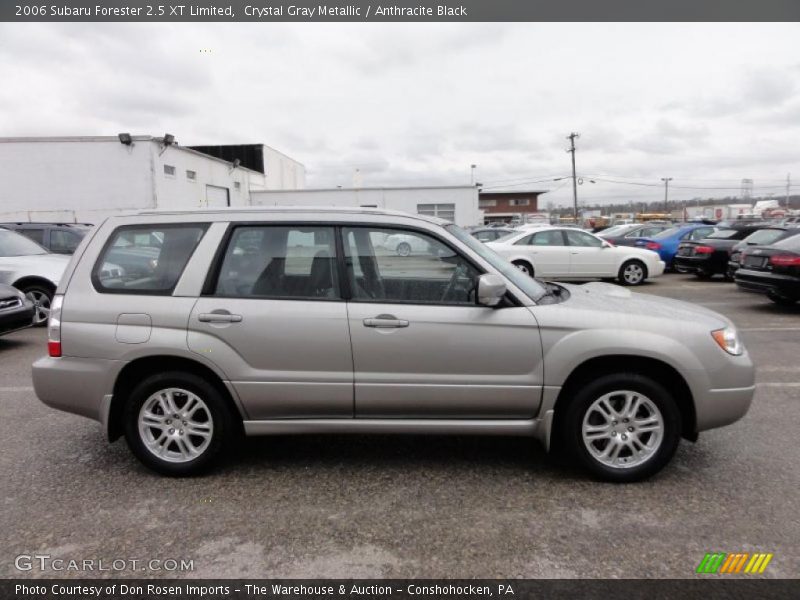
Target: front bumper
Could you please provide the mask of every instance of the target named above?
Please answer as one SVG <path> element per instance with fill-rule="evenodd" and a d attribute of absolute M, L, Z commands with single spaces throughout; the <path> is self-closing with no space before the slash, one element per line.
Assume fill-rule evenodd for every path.
<path fill-rule="evenodd" d="M 3 311 L 0 315 L 0 335 L 2 335 L 26 328 L 32 325 L 34 314 L 34 304 L 27 300 L 21 307 L 11 310 Z"/>
<path fill-rule="evenodd" d="M 696 420 L 698 432 L 728 425 L 737 421 L 743 417 L 749 409 L 755 392 L 755 385 L 747 387 L 709 390 L 704 396 L 702 402 L 696 403 Z"/>

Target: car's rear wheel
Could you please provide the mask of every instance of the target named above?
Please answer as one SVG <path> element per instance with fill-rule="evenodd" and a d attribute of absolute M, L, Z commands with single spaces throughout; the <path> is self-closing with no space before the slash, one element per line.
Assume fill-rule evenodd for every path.
<path fill-rule="evenodd" d="M 146 377 L 131 393 L 126 404 L 124 414 L 124 428 L 126 440 L 134 455 L 146 466 L 162 474 L 174 476 L 183 476 L 197 474 L 209 468 L 233 436 L 234 430 L 231 412 L 220 392 L 206 380 L 192 373 L 178 372 L 169 372 Z"/>
<path fill-rule="evenodd" d="M 643 283 L 647 277 L 647 268 L 640 260 L 628 260 L 620 268 L 618 275 L 618 279 L 621 284 L 631 286 L 639 285 Z"/>
<path fill-rule="evenodd" d="M 776 304 L 782 306 L 792 306 L 799 300 L 781 295 L 775 292 L 770 291 L 767 295 L 770 300 Z"/>
<path fill-rule="evenodd" d="M 534 277 L 534 269 L 532 265 L 528 262 L 524 260 L 516 260 L 511 262 L 515 267 L 530 277 Z"/>
<path fill-rule="evenodd" d="M 42 327 L 46 325 L 49 317 L 51 304 L 54 294 L 53 290 L 43 285 L 35 284 L 23 288 L 21 290 L 34 305 L 33 327 Z"/>
<path fill-rule="evenodd" d="M 401 242 L 396 249 L 397 254 L 402 257 L 408 257 L 411 253 L 411 247 L 409 243 L 405 242 Z"/>
<path fill-rule="evenodd" d="M 618 373 L 600 377 L 576 393 L 560 422 L 562 429 L 561 434 L 567 448 L 585 468 L 598 478 L 613 482 L 633 482 L 647 478 L 661 470 L 669 461 L 677 449 L 681 432 L 681 417 L 675 401 L 665 387 L 648 377 L 630 373 Z"/>

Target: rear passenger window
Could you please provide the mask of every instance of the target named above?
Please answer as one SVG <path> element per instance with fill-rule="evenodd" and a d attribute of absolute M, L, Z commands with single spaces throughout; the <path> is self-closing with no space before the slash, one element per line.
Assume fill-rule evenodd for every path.
<path fill-rule="evenodd" d="M 333 228 L 314 226 L 246 226 L 236 228 L 232 235 L 221 266 L 214 293 L 222 296 L 237 297 L 316 299 L 339 299 L 338 275 Z"/>
<path fill-rule="evenodd" d="M 206 225 L 193 224 L 176 226 L 126 226 L 116 230 L 94 270 L 93 281 L 96 289 L 101 292 L 164 295 L 171 294 L 192 254 L 206 230 Z"/>

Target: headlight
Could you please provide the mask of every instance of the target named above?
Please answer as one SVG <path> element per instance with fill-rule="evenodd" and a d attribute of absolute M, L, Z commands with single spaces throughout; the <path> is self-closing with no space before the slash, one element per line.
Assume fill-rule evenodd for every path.
<path fill-rule="evenodd" d="M 727 328 L 712 331 L 711 334 L 713 338 L 722 349 L 732 355 L 741 355 L 743 351 L 743 346 L 740 341 L 736 329 L 732 327 L 725 327 Z"/>

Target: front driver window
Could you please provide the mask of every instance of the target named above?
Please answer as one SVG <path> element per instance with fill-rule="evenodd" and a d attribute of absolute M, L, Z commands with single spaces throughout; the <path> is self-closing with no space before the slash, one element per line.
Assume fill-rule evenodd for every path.
<path fill-rule="evenodd" d="M 343 229 L 344 245 L 348 276 L 354 301 L 393 302 L 425 304 L 453 304 L 474 305 L 476 301 L 475 290 L 479 273 L 467 260 L 449 247 L 431 236 L 420 232 L 356 227 Z"/>

